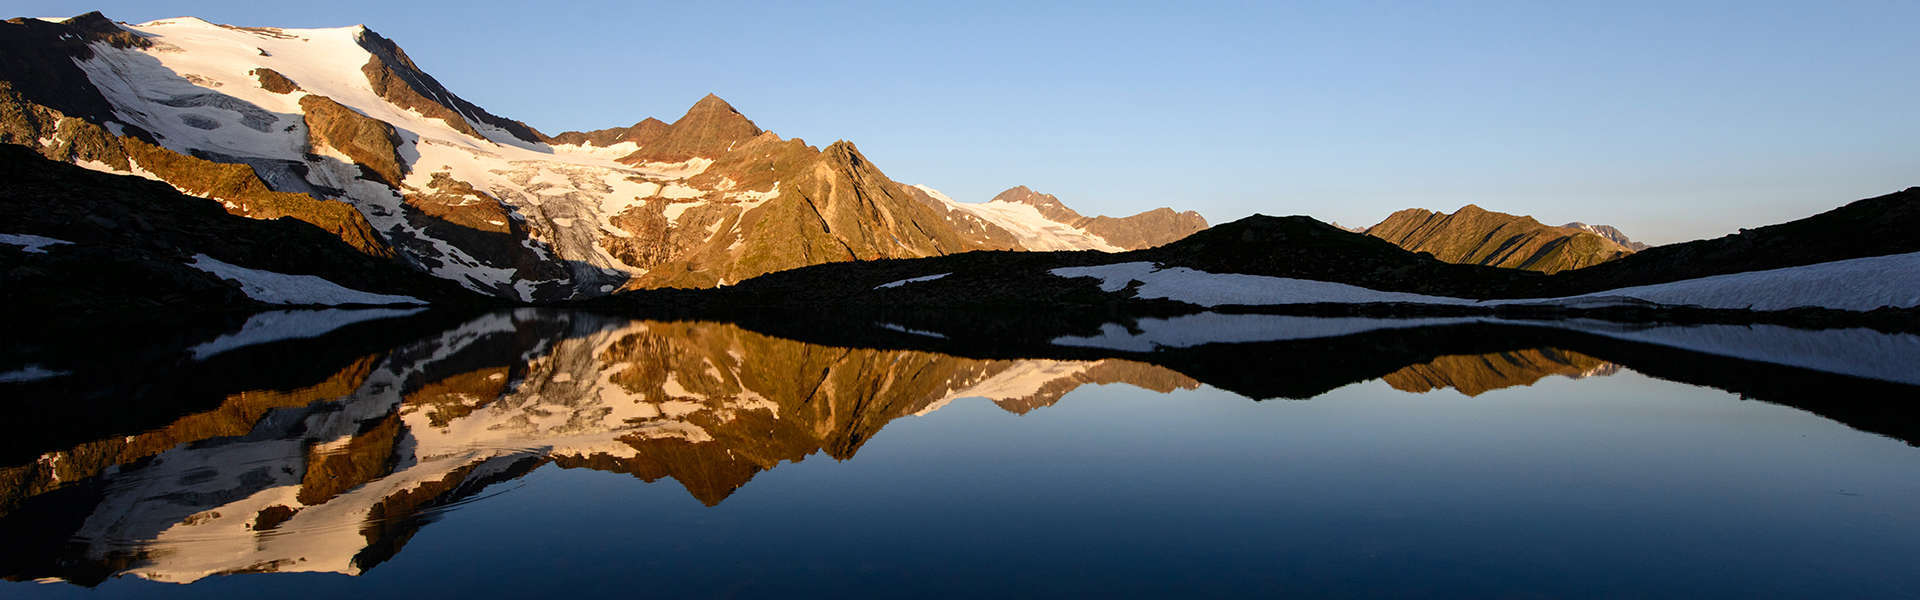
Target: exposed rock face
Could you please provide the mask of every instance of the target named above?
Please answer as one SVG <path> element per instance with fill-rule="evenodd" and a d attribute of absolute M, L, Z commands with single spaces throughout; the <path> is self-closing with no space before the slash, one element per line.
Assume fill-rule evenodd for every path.
<path fill-rule="evenodd" d="M 1636 252 L 1649 248 L 1649 244 L 1633 241 L 1623 232 L 1613 226 L 1605 225 L 1590 225 L 1579 222 L 1573 222 L 1560 226 L 1563 228 L 1578 229 L 1599 235 Z"/>
<path fill-rule="evenodd" d="M 297 84 L 278 72 L 268 68 L 256 68 L 252 72 L 258 79 L 262 88 L 275 93 L 286 94 L 301 90 Z"/>
<path fill-rule="evenodd" d="M 374 92 L 396 105 L 445 121 L 449 127 L 477 138 L 486 138 L 474 128 L 474 123 L 500 129 L 522 141 L 535 144 L 544 140 L 544 135 L 523 123 L 494 115 L 452 93 L 418 67 L 397 44 L 364 27 L 355 38 L 371 56 L 362 69 Z"/>
<path fill-rule="evenodd" d="M 219 201 L 232 214 L 260 219 L 291 217 L 318 226 L 365 253 L 381 258 L 395 256 L 392 250 L 359 212 L 344 203 L 321 200 L 303 194 L 273 191 L 248 165 L 216 162 L 171 151 L 134 136 L 120 136 L 86 120 L 71 117 L 17 94 L 9 82 L 0 81 L 0 143 L 16 144 L 36 150 L 43 157 L 58 161 L 90 164 L 164 180 L 180 191 Z M 15 155 L 24 168 L 36 161 Z"/>
<path fill-rule="evenodd" d="M 734 145 L 761 135 L 763 131 L 729 104 L 713 94 L 708 94 L 696 103 L 679 119 L 669 126 L 659 127 L 656 120 L 643 121 L 628 129 L 620 141 L 631 141 L 641 146 L 640 150 L 621 159 L 630 164 L 650 162 L 675 163 L 698 157 L 715 157 L 723 155 L 734 149 Z"/>
<path fill-rule="evenodd" d="M 1551 273 L 1594 265 L 1631 254 L 1632 250 L 1594 233 L 1575 229 L 1548 227 L 1531 218 L 1488 211 L 1474 205 L 1468 205 L 1451 214 L 1418 209 L 1401 210 L 1366 231 L 1368 235 L 1386 240 L 1410 251 L 1431 253 L 1435 258 L 1449 262 L 1521 269 Z"/>
<path fill-rule="evenodd" d="M 1552 374 L 1574 378 L 1612 374 L 1620 370 L 1618 365 L 1578 353 L 1552 348 L 1540 348 L 1479 355 L 1452 355 L 1439 357 L 1428 363 L 1408 366 L 1382 377 L 1389 385 L 1401 391 L 1423 393 L 1438 389 L 1452 388 L 1467 396 L 1476 396 L 1489 391 L 1518 386 L 1529 386 Z"/>
<path fill-rule="evenodd" d="M 344 154 L 356 165 L 366 169 L 387 185 L 398 185 L 405 177 L 406 163 L 398 151 L 403 142 L 392 125 L 366 117 L 324 96 L 308 95 L 300 100 L 312 146 L 316 148 L 330 147 Z"/>

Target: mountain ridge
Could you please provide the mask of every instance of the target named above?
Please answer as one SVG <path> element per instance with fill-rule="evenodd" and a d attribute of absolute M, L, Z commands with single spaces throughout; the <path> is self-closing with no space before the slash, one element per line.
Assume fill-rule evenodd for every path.
<path fill-rule="evenodd" d="M 1410 251 L 1429 253 L 1447 262 L 1503 267 L 1550 273 L 1589 266 L 1630 254 L 1633 250 L 1594 231 L 1562 227 L 1549 227 L 1530 217 L 1490 211 L 1469 203 L 1451 214 L 1415 208 L 1398 211 L 1366 230 L 1364 234 L 1386 240 Z"/>
<path fill-rule="evenodd" d="M 819 148 L 766 131 L 718 95 L 708 93 L 671 124 L 648 116 L 631 126 L 549 135 L 471 103 L 437 81 L 395 42 L 364 26 L 318 29 L 228 26 L 186 17 L 123 25 L 91 12 L 69 20 L 12 19 L 0 28 L 0 94 L 12 93 L 0 110 L 0 141 L 33 147 L 44 157 L 110 172 L 148 176 L 223 202 L 240 215 L 291 216 L 331 229 L 375 254 L 394 254 L 421 270 L 483 294 L 524 302 L 547 302 L 609 294 L 618 289 L 721 286 L 772 271 L 823 262 L 937 255 L 980 249 L 1032 249 L 1010 234 L 927 203 L 889 178 L 848 143 Z M 1149 219 L 1087 225 L 1132 240 L 1168 239 L 1186 232 L 1156 232 L 1185 222 L 1157 213 Z"/>

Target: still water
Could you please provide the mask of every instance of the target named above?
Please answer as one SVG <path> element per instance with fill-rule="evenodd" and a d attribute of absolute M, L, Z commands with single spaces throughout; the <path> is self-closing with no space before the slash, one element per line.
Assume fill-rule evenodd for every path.
<path fill-rule="evenodd" d="M 1820 355 L 1822 345 L 1782 342 L 1806 369 L 1588 334 L 1416 327 L 1142 351 L 941 352 L 902 342 L 855 348 L 782 338 L 726 323 L 649 321 L 537 310 L 463 317 L 332 311 L 276 314 L 104 360 L 7 366 L 8 439 L 0 464 L 0 598 L 335 597 L 1171 595 L 1920 598 L 1920 449 L 1914 446 L 1916 386 L 1896 372 L 1846 373 L 1845 364 L 1913 365 L 1915 357 Z M 1912 336 L 1891 336 L 1875 350 L 1915 348 Z"/>

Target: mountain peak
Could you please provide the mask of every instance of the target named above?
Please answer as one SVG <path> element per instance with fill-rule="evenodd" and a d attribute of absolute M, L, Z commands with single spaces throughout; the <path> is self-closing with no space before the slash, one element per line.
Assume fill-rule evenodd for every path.
<path fill-rule="evenodd" d="M 631 163 L 648 162 L 679 162 L 695 157 L 715 158 L 732 150 L 735 145 L 760 135 L 765 132 L 727 102 L 710 92 L 689 108 L 683 116 L 659 132 L 659 139 L 641 143 L 642 149 L 620 160 Z M 634 127 L 640 127 L 648 123 L 644 121 Z"/>
<path fill-rule="evenodd" d="M 682 120 L 690 116 L 710 114 L 725 115 L 729 114 L 740 115 L 744 120 L 745 116 L 723 99 L 710 92 L 690 107 Z"/>
<path fill-rule="evenodd" d="M 989 202 L 1007 202 L 1031 206 L 1035 208 L 1044 216 L 1055 221 L 1072 224 L 1085 217 L 1066 206 L 1056 196 L 1035 191 L 1023 184 L 1006 190 L 992 198 Z"/>

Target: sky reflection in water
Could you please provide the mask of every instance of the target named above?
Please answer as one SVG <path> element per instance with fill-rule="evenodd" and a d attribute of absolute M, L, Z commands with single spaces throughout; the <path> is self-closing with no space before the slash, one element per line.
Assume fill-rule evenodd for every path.
<path fill-rule="evenodd" d="M 8 467 L 7 576 L 24 580 L 57 575 L 99 585 L 0 583 L 9 597 L 264 595 L 287 597 L 647 593 L 661 595 L 1193 594 L 1258 590 L 1316 595 L 1783 596 L 1889 597 L 1919 594 L 1920 454 L 1912 446 L 1798 409 L 1648 376 L 1582 353 L 1549 347 L 1437 357 L 1303 401 L 1251 401 L 1166 368 L 1136 361 L 978 360 L 910 350 L 847 350 L 764 336 L 729 325 L 644 323 L 550 314 L 538 318 L 466 323 L 390 353 L 375 348 L 300 394 L 238 393 L 127 439 L 110 431 L 53 459 Z"/>

